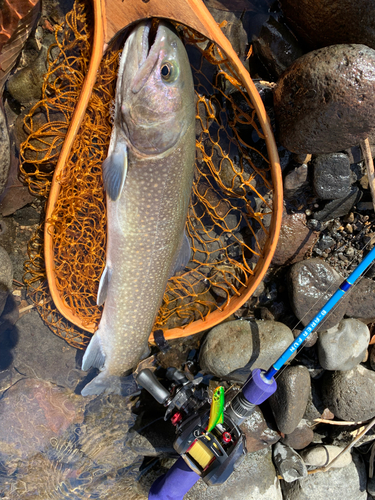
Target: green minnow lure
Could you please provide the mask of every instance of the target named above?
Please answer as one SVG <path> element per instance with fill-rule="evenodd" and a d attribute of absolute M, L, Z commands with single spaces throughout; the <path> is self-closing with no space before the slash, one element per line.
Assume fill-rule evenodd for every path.
<path fill-rule="evenodd" d="M 207 430 L 207 433 L 211 432 L 216 426 L 219 423 L 223 423 L 224 419 L 224 414 L 223 416 L 224 408 L 224 386 L 220 386 L 215 389 L 212 400 L 209 419 Z"/>

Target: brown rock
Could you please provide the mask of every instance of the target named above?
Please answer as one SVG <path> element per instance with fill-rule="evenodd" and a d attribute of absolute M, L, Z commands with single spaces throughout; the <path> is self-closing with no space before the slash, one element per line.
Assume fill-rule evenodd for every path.
<path fill-rule="evenodd" d="M 301 421 L 296 428 L 292 433 L 286 435 L 281 441 L 296 450 L 300 450 L 304 448 L 310 444 L 313 440 L 314 434 L 311 428 L 307 424 L 305 420 L 301 420 Z"/>
<path fill-rule="evenodd" d="M 337 152 L 357 144 L 368 136 L 375 128 L 373 117 L 375 112 L 375 51 L 364 45 L 332 45 L 304 55 L 293 63 L 280 78 L 274 93 L 275 113 L 279 131 L 279 140 L 284 147 L 295 153 L 310 153 L 315 154 Z"/>
<path fill-rule="evenodd" d="M 367 323 L 374 322 L 375 320 L 375 282 L 371 279 L 365 277 L 361 279 L 349 293 L 349 302 L 346 311 L 346 316 L 363 320 Z"/>
<path fill-rule="evenodd" d="M 318 238 L 319 234 L 309 229 L 306 225 L 306 215 L 302 213 L 287 214 L 284 210 L 281 229 L 276 251 L 271 264 L 279 266 L 293 264 L 302 260 L 306 254 L 315 244 Z"/>
<path fill-rule="evenodd" d="M 359 43 L 375 48 L 375 0 L 342 0 L 338 2 L 330 0 L 280 0 L 281 8 L 292 30 L 312 48 L 317 48 L 340 43 Z"/>

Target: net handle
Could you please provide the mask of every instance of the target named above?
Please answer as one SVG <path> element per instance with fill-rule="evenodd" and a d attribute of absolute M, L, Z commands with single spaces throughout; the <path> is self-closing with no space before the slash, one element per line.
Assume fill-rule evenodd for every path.
<path fill-rule="evenodd" d="M 231 315 L 248 300 L 260 283 L 270 264 L 275 251 L 280 231 L 283 208 L 282 181 L 278 152 L 269 120 L 262 101 L 248 72 L 244 67 L 231 45 L 201 0 L 132 0 L 125 3 L 121 0 L 93 0 L 94 14 L 94 24 L 93 45 L 89 68 L 75 109 L 66 136 L 55 170 L 46 210 L 46 218 L 44 236 L 44 246 L 46 273 L 51 296 L 59 312 L 68 320 L 77 326 L 89 332 L 95 332 L 95 325 L 88 325 L 72 312 L 62 298 L 56 285 L 53 244 L 53 228 L 51 220 L 60 190 L 58 179 L 64 168 L 83 119 L 92 91 L 103 54 L 103 49 L 116 34 L 131 24 L 144 19 L 155 17 L 169 19 L 185 25 L 199 32 L 217 44 L 228 58 L 241 80 L 255 109 L 265 139 L 270 162 L 273 187 L 273 215 L 263 256 L 259 259 L 250 285 L 240 289 L 240 295 L 232 298 L 224 311 L 218 310 L 209 314 L 205 320 L 198 320 L 183 328 L 176 328 L 165 331 L 165 338 L 169 339 L 185 337 L 211 328 Z M 149 340 L 153 343 L 153 333 Z"/>

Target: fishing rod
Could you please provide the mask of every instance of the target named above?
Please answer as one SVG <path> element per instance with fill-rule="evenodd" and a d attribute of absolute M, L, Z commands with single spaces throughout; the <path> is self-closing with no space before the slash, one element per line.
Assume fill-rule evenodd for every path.
<path fill-rule="evenodd" d="M 337 290 L 298 336 L 268 370 L 255 369 L 250 375 L 241 390 L 232 400 L 224 411 L 222 423 L 217 425 L 211 432 L 207 432 L 209 417 L 209 411 L 195 411 L 184 420 L 183 416 L 184 408 L 182 404 L 171 420 L 176 426 L 177 438 L 173 446 L 181 456 L 167 473 L 156 480 L 151 487 L 149 494 L 149 500 L 182 500 L 187 491 L 197 482 L 200 477 L 209 485 L 222 484 L 232 473 L 236 464 L 246 453 L 244 436 L 239 428 L 240 424 L 252 414 L 256 406 L 264 402 L 276 391 L 277 387 L 275 376 L 290 358 L 340 300 L 375 259 L 375 246 L 349 276 L 340 285 Z M 166 394 L 161 399 L 160 394 L 160 384 L 149 369 L 147 374 L 140 373 L 136 381 L 151 393 L 155 392 L 156 399 L 167 406 L 178 397 L 179 391 L 173 399 L 169 397 L 169 393 L 163 388 Z M 191 387 L 191 382 L 186 381 L 182 386 L 181 390 L 185 395 L 184 386 Z M 190 393 L 190 398 L 194 398 L 194 393 Z M 190 399 L 185 397 L 186 402 Z"/>

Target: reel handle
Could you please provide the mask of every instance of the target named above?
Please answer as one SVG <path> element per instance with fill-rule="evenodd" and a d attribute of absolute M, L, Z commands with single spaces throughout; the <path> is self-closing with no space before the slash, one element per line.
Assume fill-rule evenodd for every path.
<path fill-rule="evenodd" d="M 155 399 L 159 403 L 165 405 L 169 403 L 171 396 L 167 389 L 160 383 L 154 374 L 150 369 L 146 368 L 139 372 L 136 378 L 137 383 L 150 393 Z"/>

